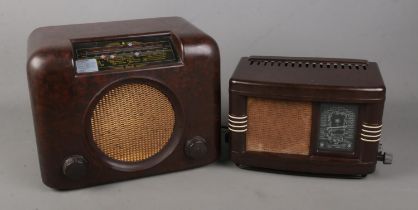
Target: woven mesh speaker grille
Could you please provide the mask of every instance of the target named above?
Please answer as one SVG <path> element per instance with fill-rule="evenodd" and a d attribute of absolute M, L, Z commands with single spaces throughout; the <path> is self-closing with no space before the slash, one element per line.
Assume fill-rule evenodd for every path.
<path fill-rule="evenodd" d="M 93 111 L 91 119 L 91 124 L 93 141 L 102 152 L 107 156 L 113 159 L 126 162 L 137 162 L 147 159 L 156 154 L 167 144 L 173 132 L 175 120 L 175 114 L 172 105 L 168 99 L 163 93 L 151 86 L 139 83 L 131 83 L 119 86 L 106 93 L 99 101 Z"/>
<path fill-rule="evenodd" d="M 308 155 L 309 151 L 311 131 L 312 111 L 312 106 L 310 102 L 298 102 L 275 100 L 270 99 L 252 98 L 249 97 L 247 101 L 248 128 L 246 136 L 246 149 L 249 151 L 265 152 L 291 154 Z"/>

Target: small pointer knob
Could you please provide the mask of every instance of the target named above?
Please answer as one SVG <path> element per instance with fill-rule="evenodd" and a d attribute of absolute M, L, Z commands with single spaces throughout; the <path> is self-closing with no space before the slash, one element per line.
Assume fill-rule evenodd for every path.
<path fill-rule="evenodd" d="M 82 156 L 78 155 L 74 155 L 74 156 L 69 157 L 64 161 L 62 169 L 64 175 L 69 178 L 75 180 L 79 179 L 86 175 L 87 171 L 87 160 Z"/>
<path fill-rule="evenodd" d="M 208 152 L 207 143 L 205 139 L 199 136 L 196 136 L 186 142 L 184 150 L 187 157 L 193 159 L 200 159 L 206 156 L 207 152 Z"/>

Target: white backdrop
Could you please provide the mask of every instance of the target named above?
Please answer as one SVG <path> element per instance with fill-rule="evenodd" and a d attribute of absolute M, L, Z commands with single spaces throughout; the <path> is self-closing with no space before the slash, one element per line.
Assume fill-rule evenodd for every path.
<path fill-rule="evenodd" d="M 261 205 L 275 209 L 283 205 L 284 209 L 319 208 L 346 208 L 351 207 L 367 209 L 373 208 L 392 209 L 403 205 L 402 209 L 416 209 L 418 194 L 416 153 L 418 148 L 416 130 L 418 115 L 416 109 L 418 105 L 417 83 L 418 75 L 418 0 L 284 0 L 280 1 L 216 0 L 207 1 L 197 0 L 132 0 L 128 1 L 80 0 L 65 1 L 49 0 L 28 1 L 20 0 L 0 0 L 0 144 L 0 209 L 10 209 L 15 206 L 27 209 L 43 208 L 59 209 L 50 198 L 77 208 L 84 207 L 81 203 L 86 201 L 86 192 L 98 193 L 103 203 L 89 203 L 91 208 L 111 208 L 113 204 L 102 190 L 107 188 L 100 187 L 68 194 L 57 193 L 43 186 L 40 180 L 25 71 L 27 37 L 32 30 L 41 26 L 147 18 L 162 16 L 182 16 L 213 37 L 219 44 L 221 55 L 222 87 L 222 108 L 224 117 L 227 112 L 227 97 L 228 81 L 240 57 L 252 55 L 339 57 L 367 59 L 378 62 L 387 86 L 387 100 L 385 114 L 385 145 L 395 153 L 394 165 L 386 167 L 379 165 L 377 173 L 368 179 L 354 182 L 342 180 L 313 178 L 243 171 L 232 166 L 216 165 L 194 170 L 111 185 L 107 185 L 109 196 L 119 192 L 146 195 L 146 190 L 153 190 L 155 186 L 172 188 L 156 192 L 164 195 L 173 194 L 168 200 L 157 201 L 153 196 L 142 199 L 118 195 L 126 207 L 142 205 L 151 208 L 171 207 L 181 209 L 205 207 L 212 209 L 234 207 L 253 209 Z M 240 188 L 239 176 L 253 180 L 261 178 L 262 182 L 250 182 Z M 299 195 L 307 195 L 304 201 L 299 201 L 296 196 L 286 192 L 293 187 Z M 171 182 L 178 182 L 191 192 L 177 191 Z M 206 176 L 212 175 L 205 184 L 191 174 Z M 349 190 L 340 195 L 334 193 L 339 191 L 338 187 Z M 348 200 L 339 200 L 339 195 L 353 198 Z M 207 200 L 199 200 L 199 195 L 206 196 Z M 182 177 L 188 177 L 190 182 L 182 181 Z M 144 189 L 139 192 L 135 191 L 136 187 Z M 202 204 L 194 203 L 193 198 Z M 208 207 L 217 204 L 215 208 Z M 327 185 L 333 183 L 334 187 Z"/>

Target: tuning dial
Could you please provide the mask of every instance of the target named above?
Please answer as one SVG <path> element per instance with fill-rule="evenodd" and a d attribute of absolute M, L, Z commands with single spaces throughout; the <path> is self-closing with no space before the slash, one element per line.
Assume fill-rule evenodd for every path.
<path fill-rule="evenodd" d="M 86 159 L 82 156 L 78 155 L 74 155 L 66 159 L 63 164 L 62 171 L 63 169 L 63 174 L 67 177 L 74 180 L 79 179 L 86 175 L 87 171 L 87 163 Z"/>
<path fill-rule="evenodd" d="M 199 136 L 196 136 L 186 142 L 185 148 L 185 152 L 186 156 L 192 159 L 200 159 L 206 156 L 207 152 L 208 152 L 207 143 L 205 139 Z"/>

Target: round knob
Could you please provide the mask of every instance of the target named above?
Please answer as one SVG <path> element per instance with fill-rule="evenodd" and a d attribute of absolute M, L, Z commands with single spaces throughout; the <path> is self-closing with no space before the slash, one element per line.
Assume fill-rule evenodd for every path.
<path fill-rule="evenodd" d="M 82 156 L 78 155 L 74 155 L 66 159 L 63 164 L 62 171 L 63 169 L 63 174 L 67 177 L 74 180 L 79 179 L 86 175 L 87 171 L 87 163 L 86 159 Z"/>
<path fill-rule="evenodd" d="M 196 136 L 186 142 L 185 148 L 185 152 L 186 156 L 192 159 L 200 159 L 206 156 L 207 152 L 208 152 L 207 143 L 205 139 L 199 136 Z"/>

